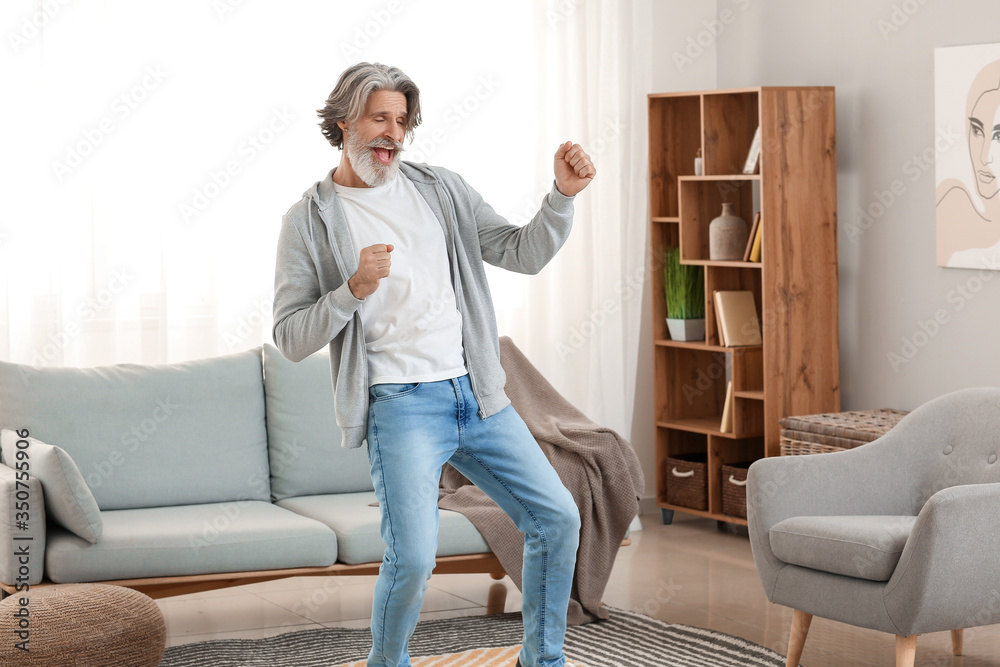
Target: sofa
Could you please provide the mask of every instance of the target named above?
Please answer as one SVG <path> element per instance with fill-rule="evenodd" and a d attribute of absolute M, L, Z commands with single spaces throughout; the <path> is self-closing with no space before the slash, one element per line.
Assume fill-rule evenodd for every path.
<path fill-rule="evenodd" d="M 344 450 L 334 416 L 329 360 L 324 351 L 295 364 L 285 359 L 272 345 L 219 357 L 166 365 L 120 365 L 90 368 L 43 368 L 0 362 L 0 427 L 3 431 L 0 502 L 0 586 L 6 594 L 39 583 L 107 582 L 134 588 L 154 598 L 291 576 L 377 572 L 384 548 L 379 532 L 380 517 L 368 470 L 366 449 Z M 460 513 L 441 510 L 437 572 L 485 572 L 501 579 L 504 570 L 477 529 Z"/>

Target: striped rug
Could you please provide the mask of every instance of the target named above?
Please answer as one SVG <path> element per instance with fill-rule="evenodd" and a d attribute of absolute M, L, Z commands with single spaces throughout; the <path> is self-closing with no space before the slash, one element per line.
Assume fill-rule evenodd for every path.
<path fill-rule="evenodd" d="M 771 650 L 733 636 L 689 626 L 669 624 L 635 612 L 610 608 L 611 617 L 606 621 L 571 627 L 567 630 L 565 649 L 569 667 L 783 667 L 784 658 Z M 371 634 L 367 629 L 330 628 L 295 632 L 257 640 L 218 640 L 168 648 L 160 667 L 364 667 Z M 493 615 L 420 622 L 410 642 L 413 667 L 513 667 L 520 649 L 522 630 L 520 613 Z"/>

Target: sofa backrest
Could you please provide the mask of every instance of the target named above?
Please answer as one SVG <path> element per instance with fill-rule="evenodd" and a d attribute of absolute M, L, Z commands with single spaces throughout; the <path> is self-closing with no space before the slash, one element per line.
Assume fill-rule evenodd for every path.
<path fill-rule="evenodd" d="M 0 428 L 28 429 L 33 438 L 64 448 L 74 460 L 102 510 L 108 510 L 250 500 L 269 500 L 270 495 L 262 375 L 261 352 L 260 348 L 231 355 L 170 365 L 122 365 L 88 368 L 40 368 L 0 362 Z"/>
<path fill-rule="evenodd" d="M 324 350 L 296 363 L 289 361 L 273 346 L 265 344 L 263 350 L 265 399 L 271 476 L 271 489 L 274 500 L 304 496 L 365 491 L 372 490 L 366 447 L 348 450 L 341 447 L 342 433 L 335 420 L 331 367 L 328 353 Z"/>

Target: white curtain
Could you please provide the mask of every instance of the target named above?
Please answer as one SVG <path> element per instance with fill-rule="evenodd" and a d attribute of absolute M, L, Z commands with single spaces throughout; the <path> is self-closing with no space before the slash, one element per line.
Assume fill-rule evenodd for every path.
<path fill-rule="evenodd" d="M 502 214 L 524 223 L 552 182 L 552 152 L 565 138 L 580 142 L 595 156 L 599 178 L 578 200 L 575 230 L 567 246 L 541 275 L 527 278 L 491 273 L 501 332 L 511 335 L 557 387 L 590 416 L 628 435 L 634 398 L 646 231 L 645 93 L 649 77 L 650 2 L 513 0 L 489 5 L 452 0 L 282 3 L 238 0 L 184 0 L 171 3 L 129 0 L 5 0 L 0 22 L 8 31 L 0 48 L 3 150 L 0 181 L 0 359 L 46 366 L 171 362 L 238 351 L 270 341 L 274 247 L 282 214 L 340 159 L 318 131 L 316 113 L 344 67 L 363 59 L 401 66 L 422 87 L 423 119 L 407 157 L 458 170 Z"/>
<path fill-rule="evenodd" d="M 599 176 L 577 199 L 573 234 L 561 252 L 539 276 L 522 278 L 523 308 L 508 308 L 501 316 L 501 330 L 507 331 L 558 389 L 591 418 L 630 439 L 635 398 L 637 365 L 648 361 L 648 351 L 638 349 L 643 309 L 643 289 L 647 281 L 648 195 L 647 120 L 646 97 L 651 81 L 651 7 L 648 1 L 587 0 L 551 1 L 535 15 L 539 28 L 538 103 L 540 138 L 537 156 L 539 179 L 551 168 L 551 148 L 569 138 L 582 144 L 594 158 Z"/>

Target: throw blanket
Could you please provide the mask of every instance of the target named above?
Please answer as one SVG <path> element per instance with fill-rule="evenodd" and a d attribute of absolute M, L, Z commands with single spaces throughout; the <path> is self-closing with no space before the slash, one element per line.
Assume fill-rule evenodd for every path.
<path fill-rule="evenodd" d="M 582 527 L 568 617 L 568 624 L 577 625 L 610 616 L 602 604 L 602 597 L 621 543 L 638 508 L 638 500 L 644 489 L 644 478 L 634 449 L 618 434 L 591 421 L 557 392 L 506 336 L 500 339 L 501 363 L 507 375 L 506 393 L 575 500 L 580 510 Z M 507 515 L 480 490 L 454 469 L 446 465 L 442 477 L 439 507 L 464 514 L 480 532 L 511 578 L 520 590 L 524 538 Z"/>

